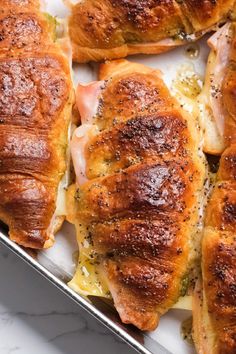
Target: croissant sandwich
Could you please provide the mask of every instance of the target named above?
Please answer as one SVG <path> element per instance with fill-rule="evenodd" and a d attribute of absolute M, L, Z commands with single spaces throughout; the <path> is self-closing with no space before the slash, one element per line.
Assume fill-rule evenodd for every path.
<path fill-rule="evenodd" d="M 216 79 L 212 74 L 212 83 L 217 82 L 219 86 L 217 88 L 218 98 L 213 97 L 214 102 L 219 106 L 212 112 L 213 116 L 212 124 L 216 125 L 217 132 L 221 138 L 223 153 L 220 160 L 220 164 L 216 182 L 207 209 L 205 220 L 205 228 L 202 249 L 202 282 L 196 292 L 194 311 L 194 338 L 198 354 L 232 354 L 236 352 L 236 233 L 236 110 L 236 24 L 228 24 L 209 41 L 214 45 L 210 58 L 218 57 L 211 64 L 219 65 L 215 69 Z M 219 66 L 220 57 L 222 60 L 223 65 Z M 227 43 L 226 48 L 221 43 Z M 221 75 L 219 78 L 219 67 L 221 71 Z"/>
<path fill-rule="evenodd" d="M 111 293 L 116 308 L 123 322 L 132 324 L 143 330 L 154 330 L 158 323 L 159 317 L 175 304 L 186 286 L 186 280 L 195 255 L 196 228 L 201 202 L 205 171 L 204 159 L 198 152 L 199 137 L 194 118 L 184 111 L 171 95 L 162 80 L 160 72 L 141 65 L 121 60 L 100 65 L 100 81 L 84 86 L 80 84 L 77 91 L 77 103 L 83 124 L 75 130 L 71 144 L 72 155 L 77 179 L 76 184 L 70 187 L 68 194 L 68 220 L 76 225 L 80 254 L 77 271 L 69 286 L 82 294 L 109 297 Z"/>
<path fill-rule="evenodd" d="M 66 56 L 56 41 L 55 32 L 55 20 L 48 15 L 41 13 L 39 1 L 33 0 L 0 0 L 0 219 L 9 226 L 10 238 L 21 245 L 32 248 L 40 248 L 52 246 L 54 233 L 60 226 L 64 215 L 57 210 L 57 203 L 59 191 L 59 185 L 66 170 L 66 154 L 68 135 L 68 129 L 72 100 L 72 86 L 70 78 L 70 67 Z"/>
<path fill-rule="evenodd" d="M 145 54 L 156 54 L 197 39 L 218 24 L 225 22 L 227 18 L 235 15 L 235 0 L 187 0 L 183 1 L 171 0 L 83 0 L 71 5 L 71 14 L 69 22 L 69 29 L 70 35 L 73 45 L 73 59 L 78 62 L 100 61 L 104 59 L 112 59 L 125 57 L 129 55 L 142 53 Z"/>

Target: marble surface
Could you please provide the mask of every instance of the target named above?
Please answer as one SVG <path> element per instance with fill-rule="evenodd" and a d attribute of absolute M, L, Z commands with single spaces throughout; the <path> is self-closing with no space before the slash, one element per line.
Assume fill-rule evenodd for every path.
<path fill-rule="evenodd" d="M 32 269 L 16 256 L 9 252 L 4 246 L 0 244 L 0 354 L 40 354 L 44 353 L 51 354 L 112 354 L 133 354 L 136 352 L 112 334 L 83 310 L 81 309 L 46 280 Z"/>

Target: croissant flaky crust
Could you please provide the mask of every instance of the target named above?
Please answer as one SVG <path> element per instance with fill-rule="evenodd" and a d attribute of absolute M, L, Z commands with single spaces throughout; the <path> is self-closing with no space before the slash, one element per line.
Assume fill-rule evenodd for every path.
<path fill-rule="evenodd" d="M 69 23 L 70 35 L 73 45 L 73 56 L 74 60 L 79 62 L 98 61 L 105 59 L 110 59 L 121 58 L 131 54 L 156 54 L 168 50 L 200 36 L 218 23 L 223 22 L 234 12 L 235 0 L 218 0 L 214 1 L 210 0 L 188 0 L 184 1 L 170 0 L 83 0 L 71 6 L 71 15 Z"/>
<path fill-rule="evenodd" d="M 143 330 L 154 330 L 160 318 L 178 299 L 182 291 L 193 257 L 195 228 L 198 218 L 200 196 L 205 176 L 205 168 L 204 161 L 198 153 L 199 138 L 194 119 L 185 112 L 170 94 L 163 82 L 159 72 L 138 64 L 121 60 L 103 64 L 100 70 L 100 82 L 78 88 L 78 104 L 83 124 L 75 132 L 71 144 L 73 159 L 77 176 L 77 186 L 71 187 L 68 196 L 68 219 L 76 225 L 80 247 L 80 257 L 77 272 L 70 284 L 78 292 L 85 289 L 84 284 L 91 281 L 90 277 L 83 277 L 83 273 L 90 274 L 93 266 L 101 284 L 97 286 L 97 292 L 91 291 L 92 285 L 88 286 L 87 293 L 99 295 L 99 290 L 106 284 L 113 297 L 115 305 L 124 323 L 131 323 Z M 96 112 L 88 112 L 95 97 L 98 103 Z M 85 164 L 81 163 L 81 153 L 83 153 Z M 84 140 L 83 131 L 86 127 L 87 131 Z"/>
<path fill-rule="evenodd" d="M 222 29 L 216 37 L 218 44 L 217 48 L 219 55 L 227 59 L 223 66 L 222 79 L 221 84 L 218 88 L 218 103 L 222 108 L 221 122 L 217 114 L 213 117 L 218 123 L 218 128 L 222 138 L 224 150 L 220 160 L 220 164 L 216 182 L 206 211 L 205 222 L 205 226 L 202 249 L 202 259 L 203 293 L 202 306 L 198 307 L 194 313 L 194 333 L 195 341 L 198 353 L 221 354 L 231 354 L 236 352 L 236 237 L 236 139 L 236 110 L 235 99 L 236 85 L 235 76 L 236 54 L 235 50 L 236 38 L 236 29 L 235 24 L 231 24 Z M 197 312 L 201 312 L 201 326 L 197 322 Z M 229 51 L 225 46 L 218 46 L 223 40 L 228 43 Z M 212 75 L 212 81 L 214 84 L 214 75 Z M 215 68 L 217 75 L 219 75 L 217 68 Z M 218 110 L 212 111 L 218 114 Z"/>
<path fill-rule="evenodd" d="M 39 12 L 39 1 L 15 0 L 8 1 L 0 0 L 0 144 L 0 217 L 9 227 L 9 232 L 11 239 L 26 247 L 39 248 L 51 246 L 55 230 L 60 226 L 62 218 L 55 215 L 58 186 L 66 168 L 66 154 L 68 122 L 70 118 L 71 100 L 71 92 L 70 71 L 68 63 L 59 46 L 55 42 L 53 20 Z"/>
<path fill-rule="evenodd" d="M 236 242 L 235 238 L 236 224 L 236 185 L 235 178 L 231 179 L 232 172 L 219 171 L 219 180 L 216 185 L 207 209 L 206 222 L 206 226 L 203 239 L 202 252 L 203 288 L 204 311 L 202 323 L 203 329 L 201 335 L 206 337 L 203 341 L 202 337 L 196 344 L 200 354 L 203 349 L 209 348 L 207 353 L 218 354 L 230 354 L 236 352 L 236 270 L 235 266 L 236 262 Z M 236 146 L 232 146 L 230 149 L 226 150 L 222 158 L 222 166 L 225 160 L 228 165 L 230 160 L 231 167 L 235 175 L 235 159 L 230 158 L 232 152 L 235 157 Z M 203 345 L 204 341 L 208 347 Z"/>

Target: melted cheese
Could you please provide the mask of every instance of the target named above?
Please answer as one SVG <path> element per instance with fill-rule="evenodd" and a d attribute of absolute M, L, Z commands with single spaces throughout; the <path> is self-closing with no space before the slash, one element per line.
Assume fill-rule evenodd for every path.
<path fill-rule="evenodd" d="M 70 171 L 71 166 L 70 165 L 70 148 L 69 143 L 71 136 L 71 124 L 69 124 L 68 129 L 67 143 L 66 156 L 66 169 L 65 173 L 60 182 L 58 187 L 56 205 L 56 209 L 49 225 L 48 230 L 49 237 L 48 241 L 44 243 L 44 248 L 48 248 L 52 246 L 54 242 L 54 236 L 56 232 L 60 229 L 67 213 L 66 208 L 66 191 L 71 182 Z M 61 37 L 60 39 L 57 30 L 59 24 L 57 20 L 53 17 L 46 14 L 48 21 L 54 24 L 55 28 L 55 39 L 58 43 L 67 59 L 70 64 L 70 72 L 72 78 L 72 51 L 70 42 L 66 30 L 62 30 Z M 72 95 L 71 100 L 73 101 L 74 97 Z M 65 27 L 65 23 L 60 25 Z"/>
<path fill-rule="evenodd" d="M 67 164 L 65 173 L 61 180 L 59 185 L 58 190 L 56 205 L 56 210 L 54 216 L 54 220 L 56 217 L 65 216 L 66 214 L 66 191 L 68 187 L 71 183 L 71 166 L 70 159 L 71 153 L 69 144 L 72 134 L 72 124 L 70 124 L 68 128 L 68 144 L 66 152 L 66 158 Z M 53 17 L 55 19 L 56 31 L 56 35 L 57 41 L 60 46 L 70 65 L 70 73 L 71 77 L 73 76 L 72 69 L 72 46 L 68 35 L 67 24 L 66 20 L 57 20 Z M 71 98 L 74 100 L 74 97 Z"/>
<path fill-rule="evenodd" d="M 176 304 L 173 305 L 173 309 L 187 310 L 192 311 L 192 296 L 185 295 L 187 296 L 180 297 Z"/>
<path fill-rule="evenodd" d="M 107 298 L 111 298 L 111 296 L 102 273 L 99 269 L 98 264 L 98 260 L 96 255 L 88 240 L 86 238 L 87 233 L 86 226 L 80 224 L 76 224 L 77 238 L 79 246 L 79 257 L 78 261 L 79 265 L 73 278 L 68 284 L 72 289 L 84 296 L 95 296 Z"/>
<path fill-rule="evenodd" d="M 202 89 L 203 83 L 203 81 L 201 77 L 195 72 L 193 64 L 186 63 L 186 64 L 181 65 L 181 66 L 177 71 L 177 76 L 173 83 L 174 88 L 181 93 L 186 97 L 190 99 L 195 99 L 200 93 Z"/>

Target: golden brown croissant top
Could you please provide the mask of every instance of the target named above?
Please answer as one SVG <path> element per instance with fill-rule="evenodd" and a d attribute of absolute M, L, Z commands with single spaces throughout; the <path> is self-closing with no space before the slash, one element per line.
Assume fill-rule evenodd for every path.
<path fill-rule="evenodd" d="M 183 1 L 167 0 L 85 0 L 72 6 L 72 12 L 69 23 L 70 34 L 73 45 L 73 56 L 74 60 L 79 62 L 98 61 L 105 59 L 111 59 L 124 57 L 130 54 L 144 53 L 145 54 L 158 53 L 184 43 L 192 38 L 191 35 L 199 36 L 208 30 L 217 23 L 225 21 L 232 11 L 236 0 L 219 0 L 215 1 L 207 0 L 189 0 Z"/>
<path fill-rule="evenodd" d="M 44 49 L 46 53 L 46 47 L 52 45 L 56 38 L 55 27 L 55 19 L 49 15 L 40 12 L 39 5 L 39 1 L 19 0 L 20 1 L 13 0 L 9 1 L 1 0 L 0 19 L 0 46 L 1 54 L 4 50 L 16 55 L 18 51 L 35 51 Z"/>
<path fill-rule="evenodd" d="M 39 10 L 40 6 L 40 1 L 38 0 L 1 0 L 1 10 L 6 10 L 7 12 L 10 8 L 12 11 L 13 12 L 21 12 L 19 11 L 27 12 L 33 10 Z"/>
<path fill-rule="evenodd" d="M 70 115 L 71 99 L 71 86 L 69 65 L 58 44 L 54 43 L 52 25 L 46 15 L 42 15 L 39 11 L 38 1 L 15 0 L 9 1 L 0 0 L 0 122 L 0 218 L 9 226 L 10 236 L 13 240 L 26 247 L 38 248 L 47 247 L 52 244 L 54 233 L 61 223 L 61 218 L 55 214 L 58 186 L 66 168 L 65 157 L 67 142 L 67 132 Z"/>
<path fill-rule="evenodd" d="M 143 330 L 153 330 L 157 325 L 160 316 L 168 310 L 177 300 L 182 292 L 193 256 L 193 237 L 198 216 L 198 203 L 205 174 L 204 164 L 198 153 L 198 133 L 195 128 L 195 122 L 183 111 L 164 85 L 159 72 L 138 64 L 120 60 L 102 65 L 100 71 L 100 82 L 78 88 L 78 104 L 83 124 L 75 131 L 71 146 L 78 184 L 70 189 L 68 197 L 68 219 L 76 225 L 80 250 L 80 259 L 76 275 L 70 284 L 74 289 L 85 294 L 103 295 L 106 287 L 110 290 L 116 307 L 124 323 L 131 323 Z M 97 100 L 97 111 L 90 111 L 92 104 L 96 107 Z"/>

